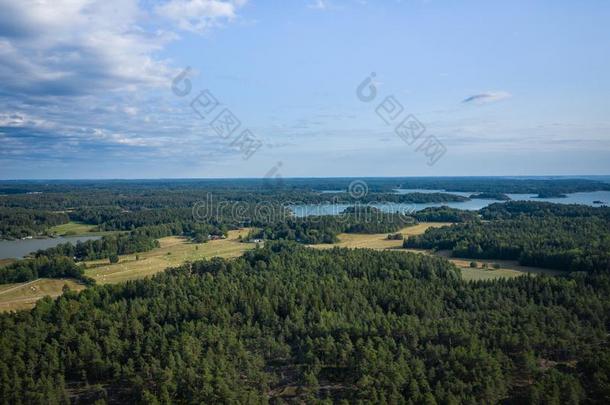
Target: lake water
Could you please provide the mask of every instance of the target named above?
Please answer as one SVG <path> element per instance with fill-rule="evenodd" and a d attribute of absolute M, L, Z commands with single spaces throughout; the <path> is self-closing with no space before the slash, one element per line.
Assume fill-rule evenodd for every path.
<path fill-rule="evenodd" d="M 12 258 L 19 259 L 37 251 L 37 250 L 51 248 L 63 243 L 71 243 L 75 244 L 79 241 L 83 241 L 100 239 L 100 236 L 74 236 L 70 237 L 62 237 L 39 239 L 13 240 L 0 240 L 0 259 Z"/>
<path fill-rule="evenodd" d="M 377 208 L 384 212 L 412 212 L 419 211 L 428 207 L 433 207 L 448 206 L 454 208 L 466 210 L 478 210 L 496 202 L 503 202 L 489 199 L 470 199 L 472 200 L 461 202 L 431 203 L 420 204 L 376 203 L 366 204 Z M 596 191 L 594 192 L 581 192 L 568 194 L 566 198 L 548 198 L 544 199 L 536 198 L 536 194 L 506 194 L 513 200 L 523 200 L 540 201 L 565 204 L 580 204 L 592 206 L 600 206 L 600 204 L 594 204 L 594 201 L 603 201 L 605 205 L 610 205 L 610 191 Z M 295 205 L 290 207 L 297 217 L 303 217 L 315 215 L 338 215 L 346 208 L 354 204 L 328 204 L 307 204 Z M 469 196 L 475 193 L 469 192 L 448 192 L 441 190 L 407 189 L 397 189 L 396 192 L 401 194 L 417 192 L 424 193 L 429 193 L 440 192 L 464 196 Z"/>

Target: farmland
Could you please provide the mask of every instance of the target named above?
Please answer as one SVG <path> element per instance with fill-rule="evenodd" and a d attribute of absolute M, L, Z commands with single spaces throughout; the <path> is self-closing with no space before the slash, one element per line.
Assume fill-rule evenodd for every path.
<path fill-rule="evenodd" d="M 404 249 L 404 251 L 408 251 L 420 254 L 435 255 L 446 258 L 455 265 L 460 268 L 463 279 L 468 281 L 475 280 L 486 280 L 502 278 L 512 278 L 517 277 L 525 273 L 554 275 L 562 273 L 561 272 L 548 269 L 543 269 L 534 267 L 520 266 L 516 261 L 502 260 L 477 260 L 478 267 L 474 268 L 470 267 L 471 260 L 450 257 L 450 252 L 444 251 L 434 252 L 430 250 L 418 249 Z M 398 249 L 402 250 L 402 240 L 391 240 L 387 238 L 387 234 L 339 234 L 339 242 L 332 244 L 326 244 L 310 245 L 311 247 L 319 249 L 328 249 L 334 247 L 357 248 L 367 248 L 379 250 L 394 250 Z M 450 223 L 424 223 L 413 226 L 404 228 L 399 231 L 405 237 L 422 234 L 428 229 L 451 225 Z M 494 268 L 494 265 L 499 265 L 499 268 Z M 485 263 L 486 268 L 482 268 Z"/>
<path fill-rule="evenodd" d="M 256 246 L 250 243 L 243 243 L 239 240 L 240 236 L 245 237 L 250 230 L 245 228 L 228 232 L 228 238 L 209 241 L 205 243 L 190 243 L 186 238 L 173 236 L 159 239 L 160 247 L 144 253 L 120 256 L 118 263 L 109 264 L 107 260 L 99 260 L 86 262 L 87 269 L 86 274 L 101 284 L 116 283 L 146 277 L 162 271 L 169 267 L 178 266 L 188 261 L 192 261 L 215 257 L 229 258 L 239 256 L 245 251 Z"/>

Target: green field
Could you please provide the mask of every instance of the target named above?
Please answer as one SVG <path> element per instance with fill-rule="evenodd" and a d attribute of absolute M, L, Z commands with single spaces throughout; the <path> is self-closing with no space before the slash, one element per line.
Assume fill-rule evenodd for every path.
<path fill-rule="evenodd" d="M 401 249 L 403 240 L 391 240 L 387 239 L 387 233 L 379 234 L 367 234 L 343 233 L 338 235 L 339 242 L 332 244 L 324 244 L 310 245 L 311 247 L 321 249 L 336 247 L 357 248 L 368 248 L 381 250 L 388 249 Z M 429 228 L 436 227 L 440 227 L 450 225 L 450 223 L 423 223 L 412 226 L 406 227 L 398 231 L 405 237 L 422 234 Z"/>
<path fill-rule="evenodd" d="M 57 235 L 64 236 L 94 234 L 92 235 L 108 233 L 109 232 L 104 232 L 96 231 L 96 227 L 94 225 L 73 221 L 71 221 L 65 224 L 59 225 L 49 228 L 49 232 Z"/>
<path fill-rule="evenodd" d="M 56 297 L 62 294 L 64 285 L 66 285 L 72 290 L 80 291 L 86 287 L 71 279 L 38 279 L 33 281 L 25 283 L 2 285 L 0 291 L 0 312 L 10 311 L 14 311 L 33 308 L 36 302 L 46 296 Z"/>
<path fill-rule="evenodd" d="M 146 277 L 162 271 L 169 267 L 178 266 L 188 261 L 194 261 L 214 257 L 222 257 L 227 258 L 240 256 L 244 251 L 254 248 L 254 243 L 240 243 L 239 236 L 245 237 L 250 230 L 246 229 L 229 231 L 227 239 L 212 240 L 205 243 L 193 243 L 183 237 L 167 237 L 159 239 L 160 247 L 147 252 L 137 254 L 124 255 L 119 257 L 119 263 L 109 264 L 108 260 L 98 260 L 86 262 L 87 268 L 86 275 L 95 279 L 100 284 L 116 283 L 124 281 Z"/>
<path fill-rule="evenodd" d="M 413 249 L 406 249 L 403 251 L 408 251 L 420 254 L 432 254 L 444 257 L 460 268 L 463 279 L 468 281 L 481 280 L 488 280 L 502 278 L 510 278 L 517 277 L 526 273 L 537 274 L 545 274 L 554 275 L 561 274 L 561 272 L 553 270 L 519 265 L 517 261 L 499 260 L 477 260 L 479 268 L 471 268 L 470 265 L 471 260 L 450 257 L 450 252 L 435 252 L 427 250 Z M 339 242 L 332 244 L 309 245 L 318 249 L 326 249 L 334 247 L 359 248 L 369 248 L 379 250 L 398 249 L 402 249 L 402 240 L 387 240 L 387 234 L 339 234 Z M 407 227 L 399 231 L 406 237 L 423 233 L 429 228 L 447 226 L 451 223 L 423 223 L 415 226 Z M 487 269 L 480 268 L 483 263 L 488 265 Z M 496 269 L 492 268 L 494 264 L 499 264 L 500 268 Z"/>
<path fill-rule="evenodd" d="M 463 279 L 468 281 L 487 280 L 502 278 L 511 278 L 520 276 L 526 273 L 535 274 L 558 275 L 563 273 L 556 270 L 519 265 L 518 261 L 506 260 L 501 260 L 467 259 L 450 257 L 450 251 L 440 251 L 433 254 L 444 257 L 460 268 Z M 471 268 L 470 264 L 473 260 L 478 264 L 478 268 Z M 498 269 L 492 267 L 496 264 L 500 266 Z M 487 264 L 487 268 L 482 268 L 482 264 Z"/>

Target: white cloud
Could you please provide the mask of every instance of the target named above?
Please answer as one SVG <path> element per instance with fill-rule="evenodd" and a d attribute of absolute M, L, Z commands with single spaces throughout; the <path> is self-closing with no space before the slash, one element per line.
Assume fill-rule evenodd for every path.
<path fill-rule="evenodd" d="M 172 0 L 153 3 L 152 10 L 144 9 L 139 0 L 0 0 L 0 81 L 9 92 L 22 94 L 43 95 L 75 95 L 90 94 L 96 91 L 134 91 L 146 86 L 165 86 L 174 73 L 168 61 L 161 59 L 157 54 L 170 42 L 177 38 L 174 29 L 202 32 L 223 22 L 235 19 L 237 10 L 245 4 L 245 0 Z M 164 29 L 153 10 L 173 24 Z"/>
<path fill-rule="evenodd" d="M 209 137 L 192 121 L 198 118 L 188 109 L 169 109 L 177 100 L 171 96 L 169 85 L 178 70 L 158 55 L 167 45 L 178 37 L 173 31 L 178 29 L 180 5 L 186 5 L 185 12 L 194 12 L 188 20 L 200 31 L 236 18 L 237 9 L 244 5 L 245 1 L 121 0 L 0 0 L 0 129 L 3 134 L 3 145 L 12 142 L 13 151 L 28 152 L 34 145 L 40 156 L 69 157 L 78 148 L 86 156 L 99 154 L 98 148 L 108 154 L 125 152 L 116 145 L 137 149 L 137 153 L 173 153 L 185 156 L 200 149 L 215 150 L 215 140 Z M 165 22 L 155 13 L 165 6 L 174 12 Z M 181 119 L 172 124 L 178 114 Z"/>
<path fill-rule="evenodd" d="M 0 61 L 3 66 L 0 70 L 0 79 L 10 91 L 21 94 L 46 95 L 70 95 L 89 94 L 98 90 L 132 90 L 141 85 L 157 85 L 167 82 L 170 71 L 165 61 L 154 58 L 154 53 L 162 49 L 174 36 L 169 32 L 143 30 L 139 24 L 145 12 L 139 8 L 137 0 L 21 0 L 17 2 L 9 0 L 0 0 Z"/>
<path fill-rule="evenodd" d="M 308 7 L 314 9 L 323 10 L 327 9 L 328 5 L 326 1 L 327 0 L 316 0 L 314 1 L 308 5 Z"/>
<path fill-rule="evenodd" d="M 226 1 L 220 0 L 171 0 L 155 8 L 156 12 L 161 16 L 167 18 L 177 24 L 180 29 L 200 33 L 219 25 L 224 21 L 232 21 L 236 16 L 236 11 L 246 3 L 246 0 L 230 0 Z"/>

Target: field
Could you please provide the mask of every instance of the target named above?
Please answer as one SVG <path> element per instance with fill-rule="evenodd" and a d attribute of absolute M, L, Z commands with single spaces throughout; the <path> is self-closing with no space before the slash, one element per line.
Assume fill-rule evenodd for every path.
<path fill-rule="evenodd" d="M 147 277 L 173 266 L 177 266 L 187 261 L 193 261 L 215 256 L 228 258 L 241 255 L 244 251 L 254 248 L 255 244 L 247 243 L 241 243 L 238 239 L 239 235 L 246 236 L 250 229 L 243 229 L 230 231 L 227 239 L 214 240 L 200 244 L 191 243 L 186 238 L 178 237 L 168 237 L 159 239 L 161 246 L 151 251 L 138 254 L 138 261 L 135 254 L 120 256 L 119 263 L 109 264 L 107 260 L 99 260 L 86 262 L 88 269 L 85 274 L 94 278 L 99 284 L 118 283 L 124 281 Z M 32 308 L 36 301 L 47 295 L 54 297 L 61 295 L 63 286 L 67 283 L 73 290 L 80 290 L 85 287 L 72 280 L 39 279 L 32 282 L 17 284 L 0 285 L 0 312 Z"/>
<path fill-rule="evenodd" d="M 387 233 L 381 234 L 364 234 L 344 233 L 338 235 L 339 242 L 332 244 L 328 244 L 310 245 L 311 247 L 318 248 L 347 247 L 345 248 L 367 248 L 383 250 L 386 249 L 398 249 L 402 248 L 403 240 L 391 240 L 387 239 Z M 422 223 L 414 226 L 406 227 L 397 232 L 404 234 L 402 235 L 406 237 L 413 235 L 418 235 L 424 233 L 428 228 L 435 227 L 440 227 L 450 225 L 450 223 Z"/>
<path fill-rule="evenodd" d="M 57 235 L 64 236 L 80 235 L 91 234 L 103 234 L 109 232 L 99 232 L 95 231 L 95 226 L 93 225 L 81 223 L 79 222 L 71 221 L 67 223 L 49 228 L 49 232 Z"/>
<path fill-rule="evenodd" d="M 563 272 L 555 270 L 533 267 L 519 265 L 517 261 L 505 260 L 487 260 L 479 259 L 473 260 L 479 265 L 476 269 L 469 266 L 473 259 L 451 258 L 449 251 L 439 251 L 434 254 L 445 257 L 461 269 L 462 278 L 469 281 L 480 280 L 487 280 L 501 278 L 508 278 L 517 277 L 526 273 L 537 274 L 558 275 Z M 501 267 L 497 269 L 492 267 L 495 263 Z M 487 268 L 482 268 L 482 264 L 487 264 Z"/>
<path fill-rule="evenodd" d="M 477 280 L 487 280 L 501 278 L 508 278 L 517 277 L 525 273 L 554 275 L 562 273 L 554 270 L 523 266 L 519 265 L 517 261 L 499 260 L 477 260 L 479 268 L 471 268 L 470 265 L 471 260 L 450 257 L 450 252 L 443 251 L 439 252 L 434 252 L 426 250 L 412 249 L 408 249 L 408 251 L 421 254 L 433 254 L 444 257 L 460 268 L 464 280 L 472 281 Z M 368 248 L 380 250 L 395 249 L 402 249 L 402 240 L 387 240 L 387 234 L 339 234 L 339 242 L 334 244 L 314 245 L 309 246 L 321 249 L 326 249 L 336 247 L 359 248 Z M 403 228 L 400 232 L 406 237 L 424 233 L 426 229 L 433 227 L 439 227 L 451 225 L 450 223 L 423 223 L 415 226 Z M 488 269 L 481 268 L 483 263 L 487 263 Z M 495 264 L 499 264 L 500 268 L 496 269 L 492 267 Z"/>
<path fill-rule="evenodd" d="M 33 308 L 36 301 L 46 296 L 56 297 L 62 294 L 64 285 L 68 285 L 69 289 L 80 291 L 86 287 L 70 279 L 38 279 L 27 283 L 2 285 L 0 291 L 0 312 L 9 311 L 13 311 Z"/>
<path fill-rule="evenodd" d="M 148 252 L 139 253 L 137 260 L 135 254 L 120 256 L 119 263 L 109 264 L 108 260 L 86 261 L 88 269 L 85 274 L 95 279 L 100 284 L 115 283 L 149 276 L 164 270 L 169 267 L 180 265 L 188 261 L 193 261 L 216 256 L 225 258 L 239 256 L 245 251 L 256 246 L 250 243 L 242 243 L 238 240 L 239 236 L 245 237 L 248 233 L 249 229 L 229 231 L 227 239 L 212 240 L 205 243 L 198 244 L 190 242 L 184 237 L 167 237 L 159 239 L 161 246 Z"/>

